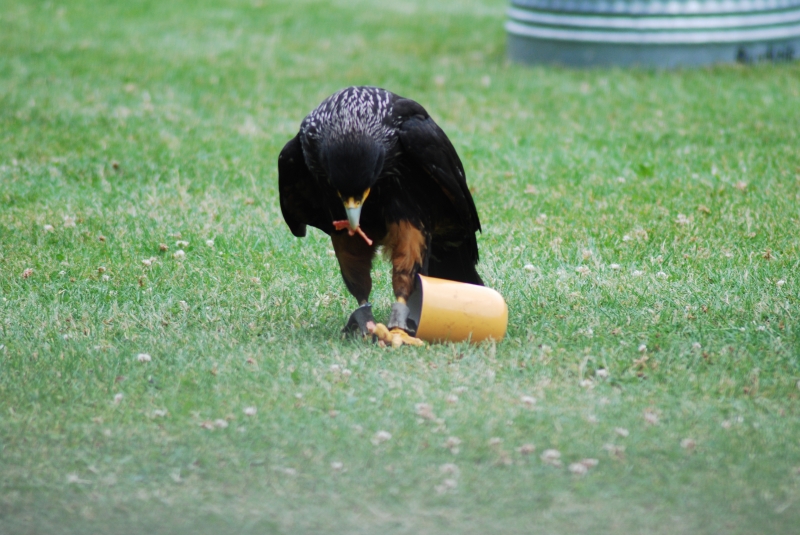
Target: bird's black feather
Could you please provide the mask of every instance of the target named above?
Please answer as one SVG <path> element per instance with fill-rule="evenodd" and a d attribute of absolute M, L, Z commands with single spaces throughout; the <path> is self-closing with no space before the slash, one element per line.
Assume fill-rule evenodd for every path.
<path fill-rule="evenodd" d="M 408 159 L 413 161 L 431 178 L 449 200 L 449 206 L 444 205 L 443 215 L 451 209 L 453 213 L 445 215 L 455 216 L 455 220 L 439 221 L 440 231 L 444 241 L 448 241 L 444 234 L 451 234 L 450 241 L 458 239 L 458 234 L 462 235 L 467 245 L 464 251 L 468 253 L 468 260 L 474 265 L 478 260 L 478 251 L 474 233 L 481 230 L 478 214 L 466 182 L 466 176 L 461 161 L 447 136 L 419 104 L 403 98 L 395 107 L 396 112 L 403 113 L 403 120 L 399 128 L 399 140 Z"/>
<path fill-rule="evenodd" d="M 279 157 L 279 193 L 281 210 L 285 221 L 294 235 L 303 238 L 306 234 L 306 226 L 311 225 L 328 234 L 334 231 L 332 220 L 325 209 L 324 195 L 325 185 L 319 182 L 306 166 L 300 140 L 298 135 L 286 144 Z"/>

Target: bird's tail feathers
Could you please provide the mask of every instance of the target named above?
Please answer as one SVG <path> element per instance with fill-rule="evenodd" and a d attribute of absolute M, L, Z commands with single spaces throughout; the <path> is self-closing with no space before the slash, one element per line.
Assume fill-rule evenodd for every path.
<path fill-rule="evenodd" d="M 483 282 L 476 270 L 477 256 L 477 247 L 473 239 L 471 244 L 469 238 L 458 245 L 442 244 L 433 243 L 428 265 L 428 276 L 479 285 L 483 286 Z"/>

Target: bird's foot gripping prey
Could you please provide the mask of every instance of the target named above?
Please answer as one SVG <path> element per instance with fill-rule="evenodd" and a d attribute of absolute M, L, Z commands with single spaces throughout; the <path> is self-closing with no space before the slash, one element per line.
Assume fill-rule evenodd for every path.
<path fill-rule="evenodd" d="M 480 231 L 479 218 L 467 184 L 462 163 L 448 138 L 420 104 L 382 89 L 371 87 L 348 87 L 327 98 L 302 121 L 298 134 L 286 144 L 279 157 L 279 187 L 281 208 L 285 221 L 295 236 L 304 237 L 308 225 L 318 228 L 330 236 L 345 285 L 359 305 L 348 320 L 345 331 L 372 337 L 385 345 L 422 345 L 414 336 L 417 327 L 408 317 L 406 301 L 413 292 L 418 274 L 482 285 L 476 269 L 478 251 L 475 233 Z M 392 287 L 396 298 L 387 324 L 375 322 L 368 300 L 372 287 L 371 271 L 373 260 L 379 245 L 392 265 Z"/>
<path fill-rule="evenodd" d="M 381 323 L 377 323 L 372 315 L 371 304 L 367 303 L 357 308 L 351 315 L 343 330 L 344 334 L 359 334 L 364 337 L 371 337 L 379 343 L 385 346 L 398 347 L 402 345 L 410 345 L 421 346 L 425 343 L 411 335 L 416 331 L 412 321 L 407 318 L 409 310 L 405 304 L 396 301 L 392 308 L 392 314 L 387 326 Z"/>
<path fill-rule="evenodd" d="M 403 302 L 397 301 L 392 305 L 392 312 L 387 326 L 382 324 L 377 324 L 371 332 L 378 342 L 395 347 L 406 345 L 423 346 L 424 342 L 418 338 L 412 337 L 416 331 L 416 327 L 410 319 L 408 319 L 409 309 L 407 305 Z"/>
<path fill-rule="evenodd" d="M 423 346 L 425 345 L 423 341 L 408 334 L 400 328 L 388 329 L 384 324 L 377 324 L 373 332 L 373 336 L 375 336 L 379 344 L 396 348 L 404 345 Z"/>

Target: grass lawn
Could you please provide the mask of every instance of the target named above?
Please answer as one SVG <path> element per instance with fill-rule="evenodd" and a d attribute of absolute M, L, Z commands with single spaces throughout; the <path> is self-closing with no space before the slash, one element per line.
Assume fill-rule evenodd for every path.
<path fill-rule="evenodd" d="M 506 61 L 503 0 L 399 1 L 13 2 L 2 0 L 0 15 L 0 534 L 254 533 L 793 534 L 800 518 L 800 63 L 677 71 L 579 70 L 511 65 Z M 440 345 L 389 350 L 338 336 L 355 303 L 343 286 L 329 241 L 317 231 L 298 241 L 283 223 L 277 199 L 277 156 L 304 116 L 327 95 L 351 83 L 382 86 L 421 102 L 449 135 L 463 160 L 483 225 L 479 273 L 508 300 L 509 334 L 501 343 Z M 392 299 L 388 263 L 378 263 L 373 301 L 378 318 L 388 317 Z"/>

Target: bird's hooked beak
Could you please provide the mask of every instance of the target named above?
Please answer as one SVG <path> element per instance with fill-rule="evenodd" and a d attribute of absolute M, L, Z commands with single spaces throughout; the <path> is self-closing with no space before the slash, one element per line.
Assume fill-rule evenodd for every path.
<path fill-rule="evenodd" d="M 346 199 L 343 199 L 345 209 L 350 227 L 351 230 L 356 230 L 359 226 L 360 216 L 362 207 L 370 192 L 369 188 L 364 191 L 361 199 L 357 199 L 354 197 L 350 197 Z"/>

